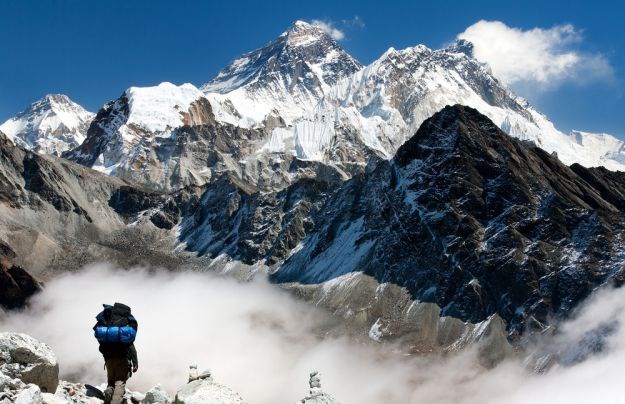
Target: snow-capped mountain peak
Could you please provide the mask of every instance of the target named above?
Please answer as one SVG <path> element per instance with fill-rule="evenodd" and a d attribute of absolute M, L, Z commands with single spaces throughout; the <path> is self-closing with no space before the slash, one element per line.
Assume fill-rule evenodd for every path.
<path fill-rule="evenodd" d="M 95 115 L 88 111 L 65 95 L 61 94 L 48 94 L 41 99 L 33 103 L 27 108 L 16 116 L 5 121 L 0 127 L 0 131 L 4 132 L 11 140 L 29 149 L 42 153 L 59 155 L 63 152 L 79 145 L 84 140 L 90 123 Z"/>
<path fill-rule="evenodd" d="M 119 170 L 124 169 L 141 171 L 141 166 L 147 159 L 145 155 L 146 146 L 171 139 L 177 128 L 185 126 L 201 125 L 213 122 L 214 118 L 208 101 L 200 90 L 188 83 L 178 86 L 168 82 L 150 87 L 130 87 L 117 99 L 106 104 L 98 113 L 88 131 L 86 139 L 80 146 L 62 155 L 66 158 L 109 174 L 119 174 Z"/>
<path fill-rule="evenodd" d="M 176 128 L 184 125 L 183 116 L 181 113 L 188 111 L 192 103 L 197 100 L 204 97 L 203 93 L 193 85 L 188 83 L 178 86 L 168 82 L 164 82 L 156 86 L 148 87 L 131 87 L 123 93 L 128 100 L 129 112 L 127 124 L 134 124 L 152 132 L 160 132 L 170 129 Z"/>
<path fill-rule="evenodd" d="M 235 60 L 214 78 L 200 88 L 210 99 L 218 119 L 227 122 L 245 127 L 262 126 L 268 118 L 277 115 L 289 124 L 317 105 L 332 85 L 361 69 L 362 65 L 344 50 L 321 27 L 301 21 L 296 21 L 290 28 L 264 47 L 245 54 Z"/>
<path fill-rule="evenodd" d="M 285 38 L 287 46 L 297 47 L 308 46 L 317 42 L 327 42 L 328 38 L 332 40 L 328 34 L 324 31 L 322 27 L 300 20 L 298 20 L 293 23 L 289 29 L 281 34 L 279 38 Z"/>
<path fill-rule="evenodd" d="M 467 40 L 463 39 L 458 39 L 449 46 L 446 50 L 453 53 L 460 53 L 464 54 L 472 59 L 474 56 L 474 47 L 473 43 Z"/>

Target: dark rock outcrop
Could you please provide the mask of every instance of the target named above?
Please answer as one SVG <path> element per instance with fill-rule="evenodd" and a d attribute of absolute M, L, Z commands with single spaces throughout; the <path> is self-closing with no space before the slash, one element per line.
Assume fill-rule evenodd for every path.
<path fill-rule="evenodd" d="M 0 307 L 7 309 L 15 309 L 22 308 L 26 303 L 28 298 L 40 291 L 42 287 L 41 283 L 21 267 L 13 264 L 13 260 L 17 257 L 15 253 L 5 242 L 0 241 Z"/>

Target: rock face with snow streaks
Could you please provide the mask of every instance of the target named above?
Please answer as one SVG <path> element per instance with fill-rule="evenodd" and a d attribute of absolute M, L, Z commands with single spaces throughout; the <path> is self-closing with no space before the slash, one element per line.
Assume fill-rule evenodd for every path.
<path fill-rule="evenodd" d="M 529 327 L 542 327 L 552 315 L 565 315 L 596 286 L 622 277 L 623 212 L 615 191 L 605 187 L 597 189 L 586 180 L 605 173 L 598 169 L 570 168 L 536 146 L 520 142 L 506 135 L 491 121 L 470 107 L 447 107 L 426 121 L 414 136 L 402 146 L 392 161 L 378 163 L 364 174 L 355 177 L 327 198 L 314 222 L 315 227 L 272 277 L 276 282 L 323 283 L 354 271 L 362 271 L 382 283 L 387 282 L 405 287 L 416 300 L 437 303 L 442 314 L 479 323 L 495 312 L 504 319 L 511 334 Z M 622 174 L 608 172 L 609 180 L 621 185 L 625 179 Z"/>
<path fill-rule="evenodd" d="M 259 187 L 256 180 L 217 170 L 208 183 L 183 187 L 174 192 L 157 191 L 102 175 L 73 164 L 33 155 L 7 143 L 2 151 L 6 154 L 4 173 L 17 187 L 5 195 L 8 221 L 27 212 L 11 208 L 12 204 L 47 213 L 58 212 L 76 224 L 56 229 L 40 215 L 37 229 L 45 229 L 43 235 L 56 234 L 54 240 L 74 240 L 75 254 L 84 254 L 77 264 L 99 257 L 124 262 L 142 260 L 178 265 L 182 262 L 220 270 L 232 266 L 273 273 L 272 279 L 342 316 L 365 334 L 374 328 L 382 340 L 407 335 L 414 350 L 453 347 L 455 339 L 439 341 L 441 324 L 434 320 L 429 330 L 401 326 L 407 318 L 429 314 L 480 324 L 495 315 L 502 319 L 510 336 L 529 328 L 542 328 L 552 316 L 565 315 L 596 287 L 610 280 L 622 283 L 623 192 L 625 183 L 622 173 L 562 164 L 558 159 L 533 144 L 510 138 L 485 116 L 468 107 L 448 107 L 427 120 L 392 160 L 373 159 L 348 181 L 338 169 L 317 162 L 293 160 L 288 170 L 298 173 L 276 189 Z M 365 304 L 354 318 L 342 312 L 340 302 L 352 301 L 357 308 L 363 298 L 382 299 L 378 305 Z M 374 282 L 364 281 L 345 288 L 330 287 L 357 272 L 369 276 Z M 403 288 L 404 292 L 383 298 L 375 283 Z M 236 153 L 225 135 L 215 137 L 215 145 Z M 438 309 L 433 311 L 411 306 L 411 302 L 433 303 Z M 23 163 L 28 162 L 32 175 L 23 179 Z M 458 338 L 470 330 L 463 325 L 453 335 Z M 190 133 L 211 125 L 184 128 Z M 83 233 L 93 223 L 100 231 Z M 101 201 L 97 209 L 86 198 Z M 215 123 L 212 130 L 219 132 L 221 124 Z M 399 313 L 392 307 L 404 307 Z"/>

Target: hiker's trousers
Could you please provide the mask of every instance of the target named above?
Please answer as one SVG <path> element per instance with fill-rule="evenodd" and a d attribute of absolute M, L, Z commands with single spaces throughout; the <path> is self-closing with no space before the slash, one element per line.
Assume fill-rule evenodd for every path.
<path fill-rule="evenodd" d="M 115 387 L 115 382 L 120 381 L 124 383 L 127 381 L 131 373 L 131 368 L 128 359 L 124 358 L 110 358 L 105 360 L 105 362 L 107 373 L 107 383 L 109 387 Z"/>

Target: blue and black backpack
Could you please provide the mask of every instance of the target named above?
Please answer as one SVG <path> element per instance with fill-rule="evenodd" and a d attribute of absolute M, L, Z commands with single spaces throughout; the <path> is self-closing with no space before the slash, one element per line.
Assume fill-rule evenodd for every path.
<path fill-rule="evenodd" d="M 133 343 L 136 337 L 138 325 L 136 319 L 132 316 L 130 307 L 120 303 L 115 303 L 114 306 L 103 304 L 104 310 L 96 316 L 97 324 L 93 327 L 95 336 L 100 344 L 122 344 L 129 345 Z"/>

